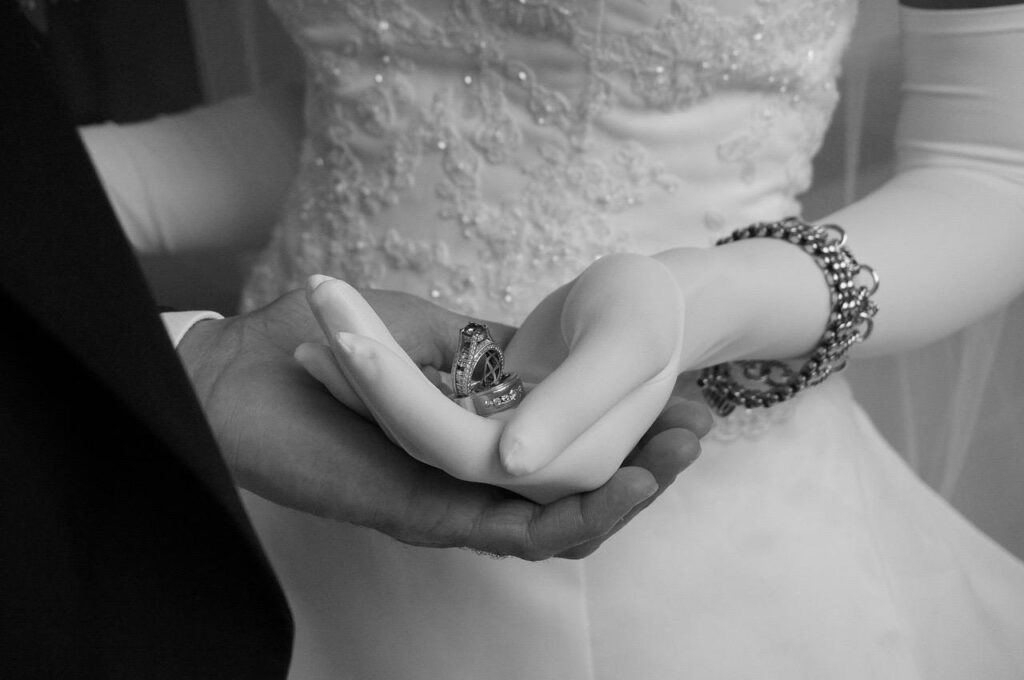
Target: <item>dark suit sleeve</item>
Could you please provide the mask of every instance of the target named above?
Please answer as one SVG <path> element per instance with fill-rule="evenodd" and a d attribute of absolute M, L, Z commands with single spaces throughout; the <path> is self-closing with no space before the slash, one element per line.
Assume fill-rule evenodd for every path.
<path fill-rule="evenodd" d="M 255 540 L 189 384 L 159 322 L 156 307 L 46 71 L 43 46 L 9 0 L 0 3 L 0 317 L 4 318 L 0 349 L 0 676 L 15 678 L 278 678 L 286 674 L 291 640 L 290 621 L 283 597 Z"/>

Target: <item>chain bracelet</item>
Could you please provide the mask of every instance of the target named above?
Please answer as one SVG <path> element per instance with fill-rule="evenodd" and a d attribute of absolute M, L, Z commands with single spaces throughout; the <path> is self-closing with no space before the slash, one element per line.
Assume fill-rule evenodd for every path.
<path fill-rule="evenodd" d="M 842 228 L 834 224 L 818 225 L 809 224 L 796 217 L 788 217 L 778 222 L 757 223 L 738 230 L 717 241 L 717 245 L 753 238 L 774 238 L 789 241 L 811 255 L 822 271 L 830 291 L 831 310 L 824 334 L 806 362 L 798 370 L 779 360 L 744 360 L 720 364 L 703 369 L 698 383 L 709 405 L 721 416 L 729 415 L 738 405 L 745 408 L 768 407 L 789 399 L 805 388 L 818 384 L 845 367 L 849 352 L 853 345 L 867 339 L 872 331 L 877 308 L 872 298 L 879 285 L 879 279 L 873 268 L 857 261 L 847 246 L 847 236 Z M 861 285 L 862 273 L 870 279 L 868 285 Z"/>

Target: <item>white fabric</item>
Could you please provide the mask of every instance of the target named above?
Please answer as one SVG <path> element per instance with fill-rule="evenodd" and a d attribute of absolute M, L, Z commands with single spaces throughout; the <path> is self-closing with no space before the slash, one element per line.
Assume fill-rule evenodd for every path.
<path fill-rule="evenodd" d="M 836 100 L 834 79 L 856 6 L 848 0 L 830 0 L 807 12 L 803 3 L 684 3 L 671 13 L 666 3 L 604 3 L 602 12 L 585 12 L 585 3 L 567 2 L 568 19 L 550 4 L 530 5 L 521 17 L 498 10 L 454 13 L 448 24 L 432 21 L 447 11 L 447 1 L 400 3 L 384 14 L 365 4 L 325 3 L 314 12 L 288 2 L 275 3 L 311 60 L 306 116 L 312 128 L 304 146 L 300 175 L 281 221 L 243 296 L 247 307 L 263 304 L 318 271 L 343 278 L 357 286 L 406 289 L 483 318 L 520 319 L 544 294 L 569 279 L 599 255 L 622 250 L 652 253 L 683 245 L 708 245 L 733 227 L 798 211 L 794 195 L 809 186 L 811 163 Z M 461 49 L 462 31 L 486 45 L 481 51 Z M 504 20 L 522 23 L 513 34 L 500 30 Z M 586 58 L 602 64 L 598 74 L 584 69 Z M 798 52 L 786 47 L 793 36 L 805 44 Z"/>
<path fill-rule="evenodd" d="M 377 534 L 280 509 L 247 494 L 246 503 L 289 597 L 297 625 L 292 678 L 652 678 L 1017 678 L 1024 663 L 1020 647 L 1021 567 L 926 489 L 874 433 L 859 410 L 850 417 L 850 393 L 838 379 L 804 400 L 797 415 L 760 438 L 754 451 L 749 441 L 709 442 L 697 463 L 663 497 L 597 553 L 582 563 L 498 561 L 463 551 L 424 550 L 400 545 Z"/>
<path fill-rule="evenodd" d="M 351 2 L 291 3 L 274 3 L 310 60 L 309 129 L 300 175 L 272 244 L 248 289 L 248 304 L 258 304 L 312 269 L 350 276 L 358 283 L 400 287 L 491 316 L 512 317 L 591 254 L 567 226 L 595 226 L 604 246 L 622 238 L 649 250 L 705 243 L 732 226 L 794 211 L 834 100 L 833 80 L 854 16 L 850 2 L 693 2 L 673 14 L 660 4 L 609 0 L 578 16 L 585 31 L 566 26 L 550 3 L 393 3 Z M 807 393 L 786 416 L 752 437 L 709 438 L 700 460 L 631 525 L 583 563 L 498 561 L 466 552 L 405 547 L 379 534 L 294 513 L 245 494 L 246 505 L 290 599 L 297 625 L 293 678 L 667 678 L 671 677 L 844 678 L 1017 678 L 1024 673 L 1024 566 L 960 517 L 905 466 L 854 403 L 845 380 L 835 379 Z M 515 80 L 558 86 L 597 108 L 584 125 L 594 165 L 568 163 L 579 112 L 554 102 L 528 113 Z M 551 212 L 542 183 L 525 183 L 518 170 L 551 160 L 550 186 L 567 192 L 564 212 Z M 496 133 L 518 131 L 523 145 L 490 147 Z M 478 53 L 460 46 L 470 38 L 497 51 Z M 493 87 L 480 99 L 469 91 L 481 83 Z M 502 233 L 523 238 L 503 251 Z M 664 55 L 680 57 L 666 76 Z M 482 265 L 470 272 L 457 268 L 462 260 Z M 515 220 L 538 224 L 539 237 Z M 539 257 L 518 261 L 516 251 Z"/>
<path fill-rule="evenodd" d="M 178 254 L 192 251 L 251 248 L 262 245 L 278 212 L 296 165 L 301 124 L 298 90 L 281 85 L 252 95 L 229 98 L 215 105 L 129 125 L 110 123 L 86 126 L 78 130 L 124 230 L 134 248 L 142 254 Z"/>
<path fill-rule="evenodd" d="M 224 319 L 223 315 L 213 311 L 196 310 L 194 311 L 178 311 L 161 313 L 161 318 L 173 346 L 177 347 L 187 332 L 197 323 L 204 320 L 213 320 Z"/>

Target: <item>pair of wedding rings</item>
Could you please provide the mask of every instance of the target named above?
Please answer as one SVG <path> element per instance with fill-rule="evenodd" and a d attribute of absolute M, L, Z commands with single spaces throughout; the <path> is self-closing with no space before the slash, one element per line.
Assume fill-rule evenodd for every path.
<path fill-rule="evenodd" d="M 477 323 L 469 323 L 460 330 L 460 343 L 454 359 L 451 372 L 452 392 L 451 398 L 462 407 L 479 415 L 488 416 L 516 407 L 525 395 L 522 381 L 517 374 L 505 372 L 503 351 L 493 340 L 486 325 Z"/>

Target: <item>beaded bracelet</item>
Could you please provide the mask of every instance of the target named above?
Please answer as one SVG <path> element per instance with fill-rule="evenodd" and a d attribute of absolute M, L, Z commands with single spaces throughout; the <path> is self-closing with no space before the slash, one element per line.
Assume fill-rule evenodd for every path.
<path fill-rule="evenodd" d="M 804 365 L 797 370 L 783 361 L 773 360 L 744 360 L 720 364 L 703 369 L 698 383 L 709 405 L 721 416 L 728 416 L 738 405 L 746 408 L 769 407 L 789 399 L 802 390 L 820 383 L 832 374 L 844 368 L 852 345 L 867 339 L 873 330 L 873 319 L 878 309 L 871 297 L 878 289 L 879 279 L 873 268 L 857 261 L 846 245 L 847 238 L 844 230 L 836 225 L 811 225 L 796 217 L 788 217 L 778 222 L 752 224 L 716 241 L 716 245 L 752 238 L 774 238 L 786 240 L 800 247 L 813 257 L 823 273 L 830 290 L 831 310 L 824 334 Z M 863 271 L 870 279 L 869 286 L 859 285 L 856 280 Z"/>

